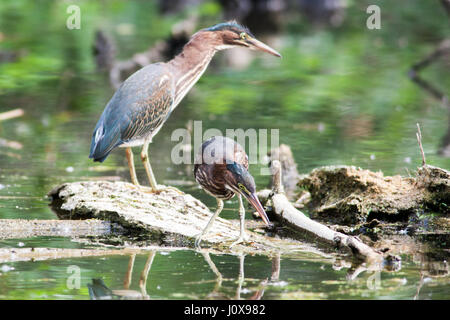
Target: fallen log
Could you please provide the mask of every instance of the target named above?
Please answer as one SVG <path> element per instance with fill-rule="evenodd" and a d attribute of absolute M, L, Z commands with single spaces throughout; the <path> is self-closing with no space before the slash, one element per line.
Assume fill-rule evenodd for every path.
<path fill-rule="evenodd" d="M 87 220 L 36 220 L 14 219 L 0 219 L 0 239 L 21 239 L 42 236 L 84 237 L 89 236 L 105 236 L 113 233 L 118 234 L 125 232 L 119 225 L 107 221 L 91 219 Z"/>
<path fill-rule="evenodd" d="M 422 166 L 418 168 L 415 176 L 403 177 L 399 175 L 393 176 L 384 176 L 382 172 L 374 172 L 351 166 L 331 166 L 313 169 L 309 174 L 300 176 L 298 186 L 303 189 L 303 193 L 298 195 L 295 204 L 296 208 L 307 208 L 314 218 L 335 226 L 330 226 L 337 231 L 342 231 L 347 234 L 363 234 L 373 241 L 382 240 L 383 236 L 388 235 L 403 234 L 414 235 L 417 239 L 432 238 L 434 243 L 448 243 L 450 233 L 448 212 L 450 214 L 450 171 L 441 168 L 427 165 L 422 143 L 422 136 L 419 124 L 417 124 L 417 131 L 416 135 L 422 159 Z M 260 195 L 266 198 L 270 195 L 266 192 Z"/>
<path fill-rule="evenodd" d="M 208 222 L 212 214 L 207 206 L 190 195 L 170 189 L 165 189 L 158 193 L 153 193 L 148 189 L 136 187 L 130 183 L 117 181 L 113 182 L 103 181 L 88 181 L 82 182 L 66 183 L 53 189 L 48 195 L 51 200 L 51 205 L 60 219 L 102 219 L 121 225 L 127 232 L 127 237 L 131 239 L 139 239 L 143 238 L 161 245 L 166 245 L 184 247 L 193 247 L 195 236 L 201 232 Z M 294 240 L 277 239 L 262 235 L 263 223 L 255 232 L 247 231 L 250 241 L 230 248 L 230 244 L 239 237 L 239 225 L 233 222 L 219 217 L 215 222 L 210 232 L 204 237 L 203 242 L 222 252 L 241 252 L 254 254 L 259 253 L 268 255 L 282 253 L 287 253 L 298 250 L 312 251 L 321 254 L 319 250 L 310 247 Z"/>
<path fill-rule="evenodd" d="M 195 236 L 201 232 L 209 220 L 212 213 L 204 204 L 190 195 L 170 189 L 165 189 L 161 192 L 154 193 L 125 182 L 90 181 L 82 182 L 66 183 L 52 190 L 48 195 L 52 200 L 52 207 L 61 219 L 89 219 L 93 218 L 105 220 L 121 225 L 126 231 L 129 238 L 143 238 L 165 245 L 184 247 L 192 247 Z M 271 198 L 274 209 L 282 221 L 286 222 L 314 235 L 319 242 L 326 243 L 332 247 L 348 248 L 361 260 L 378 263 L 383 261 L 383 255 L 363 243 L 357 238 L 334 231 L 323 225 L 310 219 L 293 207 L 283 193 L 281 183 L 281 170 L 274 171 L 275 186 Z M 211 231 L 205 236 L 204 241 L 213 248 L 225 252 L 241 252 L 255 254 L 275 255 L 302 250 L 323 254 L 318 250 L 294 240 L 280 239 L 266 236 L 256 232 L 248 231 L 249 242 L 239 244 L 230 248 L 229 244 L 237 238 L 239 234 L 238 225 L 228 220 L 218 218 Z M 280 167 L 279 161 L 272 161 L 272 168 Z"/>
<path fill-rule="evenodd" d="M 310 192 L 311 197 L 307 207 L 319 218 L 329 222 L 347 225 L 369 221 L 375 219 L 390 221 L 396 221 L 407 220 L 410 215 L 427 208 L 431 211 L 445 213 L 450 213 L 450 172 L 440 168 L 427 165 L 418 169 L 416 177 L 385 176 L 380 172 L 373 172 L 352 166 L 324 167 L 315 169 L 310 173 L 299 180 L 298 185 Z"/>
<path fill-rule="evenodd" d="M 21 150 L 23 148 L 23 144 L 19 142 L 15 141 L 11 141 L 3 138 L 0 138 L 0 147 L 5 147 L 17 150 Z"/>
<path fill-rule="evenodd" d="M 141 249 L 128 248 L 122 249 L 79 249 L 57 248 L 0 248 L 0 263 L 4 263 L 22 261 L 36 261 L 60 259 L 90 257 L 112 255 L 127 255 L 148 252 Z"/>

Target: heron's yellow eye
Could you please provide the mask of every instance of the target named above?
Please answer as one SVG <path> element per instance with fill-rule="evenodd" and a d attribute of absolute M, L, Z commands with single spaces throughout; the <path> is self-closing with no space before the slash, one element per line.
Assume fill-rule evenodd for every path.
<path fill-rule="evenodd" d="M 241 40 L 245 40 L 247 36 L 245 32 L 241 32 L 243 33 L 240 33 L 240 38 Z"/>
<path fill-rule="evenodd" d="M 247 189 L 244 185 L 239 183 L 238 185 L 239 189 L 240 189 L 246 193 L 249 194 L 249 191 Z"/>

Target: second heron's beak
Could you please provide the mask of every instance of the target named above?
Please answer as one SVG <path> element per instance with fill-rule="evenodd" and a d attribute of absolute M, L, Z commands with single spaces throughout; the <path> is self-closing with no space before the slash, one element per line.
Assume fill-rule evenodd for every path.
<path fill-rule="evenodd" d="M 256 194 L 252 193 L 253 194 L 246 194 L 245 196 L 249 203 L 255 208 L 259 215 L 265 223 L 266 225 L 270 226 L 271 224 L 268 217 Z"/>
<path fill-rule="evenodd" d="M 282 57 L 280 53 L 279 53 L 275 50 L 262 42 L 254 38 L 249 38 L 251 39 L 247 39 L 246 42 L 248 44 L 249 48 L 253 48 L 253 49 L 262 51 L 273 55 L 281 58 Z"/>

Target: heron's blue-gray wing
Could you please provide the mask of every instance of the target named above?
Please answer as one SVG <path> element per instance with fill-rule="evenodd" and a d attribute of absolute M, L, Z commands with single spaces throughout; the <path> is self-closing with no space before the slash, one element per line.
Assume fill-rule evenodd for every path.
<path fill-rule="evenodd" d="M 114 148 L 122 144 L 138 139 L 144 138 L 156 130 L 163 124 L 170 114 L 174 99 L 174 88 L 172 75 L 163 64 L 153 64 L 143 68 L 128 78 L 116 92 L 107 105 L 95 128 L 92 139 L 90 157 L 97 161 L 103 161 Z"/>

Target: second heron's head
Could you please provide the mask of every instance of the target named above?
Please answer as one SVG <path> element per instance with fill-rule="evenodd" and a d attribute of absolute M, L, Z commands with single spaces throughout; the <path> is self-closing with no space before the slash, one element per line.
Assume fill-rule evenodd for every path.
<path fill-rule="evenodd" d="M 224 22 L 205 29 L 200 30 L 197 34 L 202 36 L 215 42 L 215 49 L 220 50 L 235 47 L 246 47 L 250 49 L 263 51 L 278 57 L 281 57 L 280 53 L 262 42 L 256 39 L 249 29 L 239 24 L 235 21 L 230 21 L 228 22 Z"/>
<path fill-rule="evenodd" d="M 256 194 L 256 187 L 254 179 L 247 169 L 243 166 L 235 162 L 227 163 L 226 166 L 227 173 L 225 176 L 227 187 L 236 193 L 242 195 L 255 209 L 266 224 L 266 225 L 270 225 L 270 222 L 265 211 L 258 198 Z"/>

